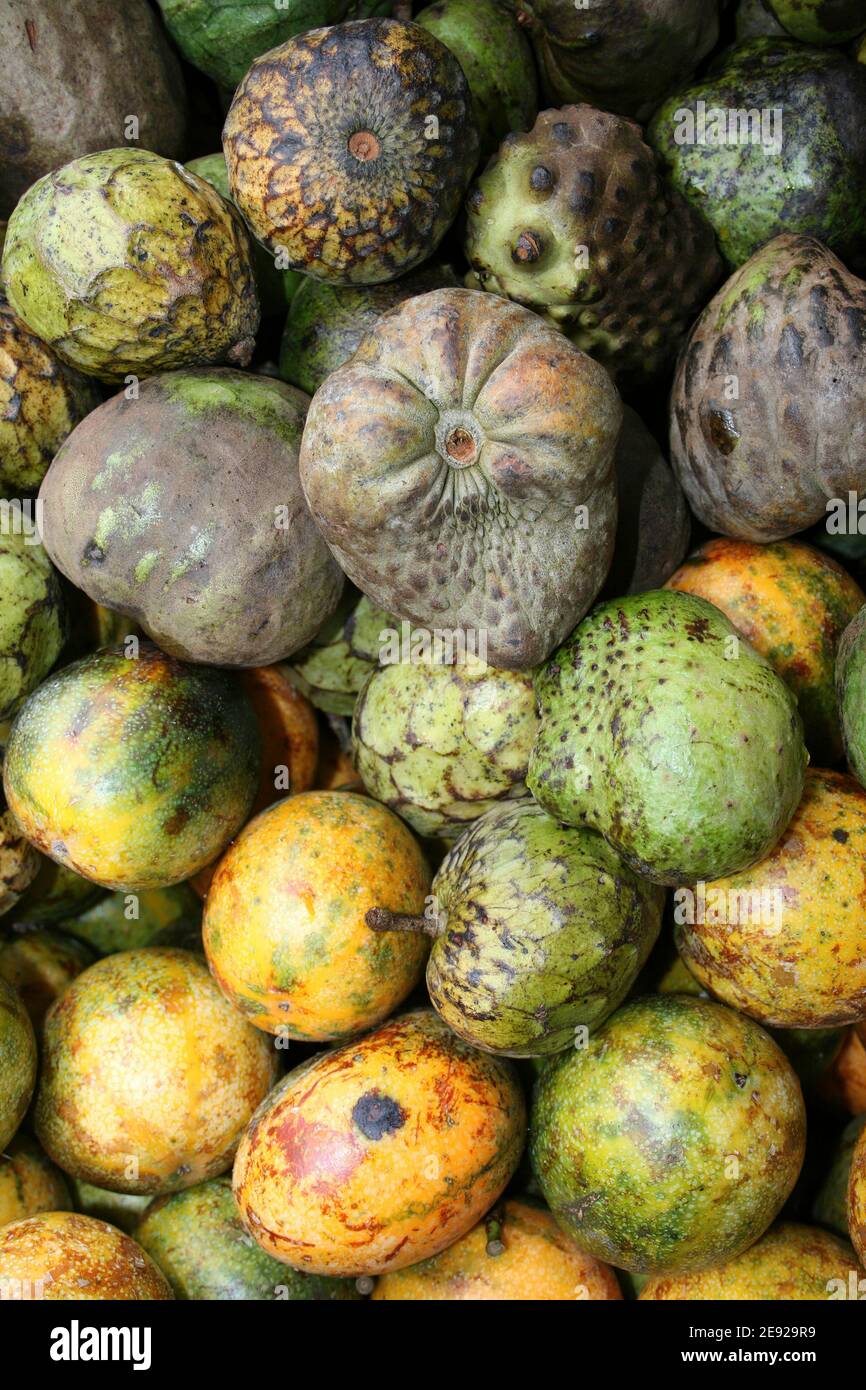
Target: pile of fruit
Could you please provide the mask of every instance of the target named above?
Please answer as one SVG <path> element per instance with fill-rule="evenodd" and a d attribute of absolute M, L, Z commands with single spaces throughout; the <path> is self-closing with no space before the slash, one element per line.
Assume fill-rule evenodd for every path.
<path fill-rule="evenodd" d="M 276 6 L 247 0 L 1 0 L 0 215 L 6 218 L 0 288 L 0 1299 L 771 1300 L 866 1298 L 866 407 L 866 17 L 862 0 L 288 0 Z"/>

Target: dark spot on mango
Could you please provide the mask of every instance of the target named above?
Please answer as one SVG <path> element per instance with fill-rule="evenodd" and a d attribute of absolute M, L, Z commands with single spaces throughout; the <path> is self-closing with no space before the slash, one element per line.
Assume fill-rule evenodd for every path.
<path fill-rule="evenodd" d="M 378 1141 L 386 1135 L 396 1132 L 404 1125 L 408 1114 L 395 1099 L 371 1090 L 359 1098 L 352 1109 L 352 1120 L 366 1138 Z"/>

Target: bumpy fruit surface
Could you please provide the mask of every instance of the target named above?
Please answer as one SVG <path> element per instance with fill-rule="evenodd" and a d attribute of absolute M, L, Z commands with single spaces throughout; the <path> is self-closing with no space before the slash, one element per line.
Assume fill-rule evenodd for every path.
<path fill-rule="evenodd" d="M 866 285 L 814 238 L 785 234 L 764 245 L 725 284 L 695 324 L 680 360 L 671 398 L 671 461 L 693 511 L 712 530 L 758 542 L 778 540 L 823 519 L 829 532 L 849 529 L 844 511 L 841 524 L 829 498 L 847 504 L 849 490 L 863 493 L 866 444 L 866 351 L 860 326 L 866 316 Z"/>
<path fill-rule="evenodd" d="M 44 1211 L 61 1211 L 71 1209 L 73 1204 L 69 1188 L 62 1172 L 54 1165 L 36 1142 L 20 1132 L 6 1147 L 0 1158 L 0 1227 Z"/>
<path fill-rule="evenodd" d="M 623 411 L 607 372 L 533 314 L 493 294 L 444 289 L 413 298 L 379 320 L 350 361 L 329 376 L 313 398 L 303 436 L 300 461 L 302 485 L 314 517 L 343 570 L 375 604 L 428 630 L 460 634 L 495 667 L 524 670 L 538 663 L 584 613 L 601 586 L 611 558 L 617 516 L 613 459 Z"/>
<path fill-rule="evenodd" d="M 6 526 L 0 536 L 0 671 L 0 719 L 7 719 L 20 705 L 25 696 L 43 680 L 59 656 L 66 638 L 67 621 L 60 580 L 36 533 L 25 529 L 26 516 L 21 512 L 21 529 Z"/>
<path fill-rule="evenodd" d="M 373 1301 L 526 1301 L 619 1300 L 622 1296 L 615 1273 L 605 1265 L 580 1251 L 547 1211 L 519 1200 L 510 1200 L 487 1222 L 483 1222 L 440 1254 L 398 1272 L 386 1273 L 377 1281 Z M 495 1228 L 495 1246 L 491 1251 L 491 1233 Z"/>
<path fill-rule="evenodd" d="M 588 1044 L 547 1065 L 538 1080 L 531 1124 L 530 1149 L 533 1169 L 554 1216 L 584 1251 L 629 1270 L 668 1274 L 711 1267 L 739 1254 L 763 1234 L 792 1190 L 804 1157 L 806 1119 L 800 1084 L 782 1051 L 756 1023 L 709 1001 L 670 995 L 646 997 L 626 1005 L 590 1036 Z"/>
<path fill-rule="evenodd" d="M 524 1140 L 525 1110 L 521 1087 L 509 1063 L 479 1053 L 460 1041 L 432 1011 L 420 1010 L 400 1016 L 364 1038 L 312 1059 L 288 1075 L 256 1113 L 238 1150 L 233 1177 L 234 1194 L 245 1227 L 269 1254 L 300 1270 L 321 1274 L 369 1275 L 402 1268 L 438 1253 L 468 1231 L 493 1204 L 516 1169 Z"/>
<path fill-rule="evenodd" d="M 275 379 L 221 368 L 161 373 L 141 384 L 134 400 L 120 392 L 84 420 L 57 455 L 41 487 L 46 548 L 64 574 L 96 602 L 132 616 L 170 655 L 210 665 L 260 666 L 279 661 L 309 641 L 337 604 L 344 578 L 318 533 L 304 501 L 296 462 L 309 398 Z"/>
<path fill-rule="evenodd" d="M 742 869 L 766 856 L 777 842 L 799 803 L 807 757 L 795 699 L 764 657 L 753 651 L 719 610 L 701 598 L 665 591 L 653 591 L 598 605 L 535 677 L 542 723 L 531 754 L 527 781 L 532 793 L 548 813 L 565 823 L 598 829 L 631 867 L 660 883 L 690 884 Z"/>
<path fill-rule="evenodd" d="M 176 1298 L 188 1300 L 268 1300 L 291 1301 L 360 1299 L 353 1282 L 305 1275 L 272 1258 L 244 1232 L 233 1197 L 230 1178 L 225 1175 L 180 1192 L 153 1199 L 133 1231 L 134 1237 L 169 1280 Z"/>
<path fill-rule="evenodd" d="M 408 829 L 392 812 L 365 797 L 346 792 L 315 791 L 286 798 L 270 807 L 244 829 L 219 863 L 207 896 L 203 936 L 211 972 L 231 1003 L 256 1026 L 274 1034 L 308 1040 L 339 1040 L 373 1027 L 391 1014 L 420 979 L 428 947 L 421 936 L 378 937 L 368 930 L 364 913 L 374 906 L 412 915 L 423 911 L 431 877 L 421 851 Z"/>
<path fill-rule="evenodd" d="M 17 1221 L 0 1229 L 0 1287 L 9 1286 L 16 1288 L 15 1297 L 27 1300 L 69 1301 L 106 1300 L 146 1301 L 171 1299 L 173 1295 L 166 1279 L 150 1258 L 131 1238 L 105 1222 L 73 1212 L 50 1212 Z"/>
<path fill-rule="evenodd" d="M 184 950 L 149 947 L 105 957 L 79 976 L 56 1003 L 46 1019 L 42 1068 L 35 1112 L 36 1133 L 51 1158 L 74 1177 L 120 1192 L 160 1194 L 186 1188 L 229 1169 L 243 1129 L 277 1078 L 277 1058 L 269 1040 L 243 1020 L 223 998 L 200 957 Z"/>
<path fill-rule="evenodd" d="M 529 756 L 538 727 L 532 678 L 529 673 L 493 670 L 482 662 L 467 660 L 448 663 L 419 659 L 384 665 L 370 675 L 359 695 L 353 721 L 353 759 L 367 792 L 396 811 L 420 834 L 454 840 L 466 826 L 498 802 L 526 795 L 525 779 Z"/>
<path fill-rule="evenodd" d="M 605 362 L 613 371 L 650 376 L 664 366 L 722 274 L 711 232 L 680 195 L 665 185 L 657 159 L 635 123 L 585 104 L 542 112 L 529 134 L 509 134 L 467 199 L 466 254 L 472 268 L 466 284 L 507 296 L 539 312 L 569 335 L 578 347 Z"/>
<path fill-rule="evenodd" d="M 313 641 L 292 659 L 291 666 L 292 679 L 317 708 L 332 714 L 351 716 L 359 693 L 367 678 L 377 667 L 382 646 L 382 635 L 399 627 L 395 618 L 350 589 L 334 615 L 319 631 Z"/>
<path fill-rule="evenodd" d="M 27 1109 L 33 1092 L 36 1074 L 37 1053 L 33 1028 L 20 996 L 4 979 L 0 979 L 0 1153 L 15 1135 Z"/>
<path fill-rule="evenodd" d="M 124 648 L 105 649 L 58 672 L 31 696 L 15 722 L 6 752 L 4 782 L 9 805 L 28 839 L 61 864 L 106 887 L 125 890 L 164 887 L 187 878 L 213 860 L 247 817 L 259 779 L 260 740 L 254 714 L 233 676 L 210 668 L 185 666 L 144 642 L 136 658 L 127 657 Z"/>
<path fill-rule="evenodd" d="M 822 766 L 835 764 L 842 756 L 842 742 L 836 703 L 835 680 L 836 650 L 842 633 L 866 602 L 864 591 L 831 557 L 796 540 L 763 545 L 717 537 L 697 549 L 666 583 L 668 588 L 697 595 L 716 605 L 748 640 L 752 647 L 766 657 L 795 695 L 803 722 L 805 743 L 815 761 Z"/>
<path fill-rule="evenodd" d="M 433 252 L 455 216 L 477 160 L 479 143 L 467 81 L 457 60 L 440 41 L 417 26 L 386 19 L 371 19 L 307 32 L 256 59 L 235 94 L 222 132 L 232 195 L 251 230 L 273 255 L 281 251 L 290 267 L 336 283 L 372 284 L 388 281 L 413 268 Z"/>
<path fill-rule="evenodd" d="M 866 846 L 866 793 L 855 779 L 837 772 L 808 770 L 803 797 L 792 820 L 769 856 L 739 873 L 706 884 L 706 909 L 696 921 L 692 912 L 677 928 L 678 951 L 701 984 L 724 1002 L 773 1027 L 818 1029 L 849 1024 L 866 1017 L 866 961 L 863 957 L 861 896 L 864 890 L 864 850 Z"/>
<path fill-rule="evenodd" d="M 640 1294 L 641 1301 L 673 1300 L 822 1301 L 832 1298 L 834 1286 L 844 1291 L 841 1296 L 847 1296 L 853 1253 L 848 1241 L 815 1227 L 791 1223 L 780 1223 L 755 1244 L 732 1260 L 714 1269 L 699 1272 L 655 1277 L 648 1282 Z"/>
<path fill-rule="evenodd" d="M 22 198 L 9 221 L 2 262 L 6 293 L 15 312 L 66 364 L 107 381 L 190 365 L 226 361 L 244 366 L 251 357 L 259 315 L 247 233 L 236 210 L 208 183 L 177 164 L 142 149 L 122 148 L 87 155 L 40 179 Z"/>

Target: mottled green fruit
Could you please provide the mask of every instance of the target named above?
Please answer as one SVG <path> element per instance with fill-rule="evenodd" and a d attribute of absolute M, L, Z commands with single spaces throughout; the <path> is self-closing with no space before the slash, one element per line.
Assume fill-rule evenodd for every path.
<path fill-rule="evenodd" d="M 538 112 L 538 94 L 535 68 L 529 44 L 514 18 L 506 14 L 495 0 L 439 0 L 417 14 L 414 21 L 438 38 L 458 59 L 469 84 L 472 105 L 481 138 L 480 158 L 486 158 L 509 132 L 527 130 Z"/>
<path fill-rule="evenodd" d="M 324 625 L 311 644 L 293 658 L 288 674 L 295 684 L 316 707 L 328 713 L 351 717 L 361 687 L 378 664 L 384 633 L 400 629 L 398 620 L 373 604 L 366 596 L 349 591 L 334 616 Z"/>
<path fill-rule="evenodd" d="M 168 30 L 184 57 L 226 89 L 234 90 L 255 58 L 295 35 L 309 29 L 378 14 L 389 15 L 393 0 L 278 0 L 230 0 L 157 0 Z"/>
<path fill-rule="evenodd" d="M 6 719 L 16 710 L 22 701 L 44 678 L 57 660 L 66 638 L 66 616 L 58 576 L 37 535 L 5 526 L 0 533 L 0 687 L 0 719 Z M 27 518 L 21 513 L 22 524 Z"/>
<path fill-rule="evenodd" d="M 368 792 L 403 817 L 419 835 L 454 840 L 468 824 L 500 801 L 526 796 L 525 776 L 530 750 L 538 726 L 531 672 L 498 671 L 477 660 L 446 662 L 403 659 L 382 666 L 369 676 L 359 695 L 353 718 L 353 761 Z"/>
<path fill-rule="evenodd" d="M 584 1251 L 631 1271 L 661 1273 L 708 1268 L 745 1250 L 767 1229 L 794 1186 L 804 1155 L 806 1118 L 800 1085 L 786 1057 L 763 1029 L 737 1012 L 708 1001 L 670 995 L 638 999 L 620 1009 L 580 1047 L 544 1069 L 537 1085 L 530 1130 L 530 1158 L 546 1199 L 558 1221 Z"/>
<path fill-rule="evenodd" d="M 113 1192 L 68 1175 L 68 1180 L 72 1193 L 75 1211 L 107 1222 L 130 1235 L 152 1199 L 148 1194 Z"/>
<path fill-rule="evenodd" d="M 540 669 L 535 680 L 542 723 L 529 760 L 528 786 L 545 810 L 567 824 L 589 826 L 599 831 L 633 868 L 657 882 L 673 885 L 709 881 L 753 864 L 771 851 L 797 808 L 802 790 L 807 757 L 796 700 L 765 658 L 754 651 L 716 607 L 690 595 L 658 590 L 599 605 Z"/>
<path fill-rule="evenodd" d="M 339 286 L 307 277 L 290 305 L 281 344 L 279 369 L 281 378 L 312 395 L 330 373 L 348 361 L 381 315 L 413 296 L 437 289 L 456 286 L 458 282 L 450 266 L 426 265 L 395 281 L 373 286 Z"/>
<path fill-rule="evenodd" d="M 143 381 L 134 400 L 123 391 L 91 413 L 72 434 L 51 465 L 42 486 L 45 548 L 65 575 L 96 602 L 134 617 L 164 651 L 185 660 L 211 665 L 264 666 L 280 661 L 306 644 L 337 605 L 344 578 L 318 531 L 304 501 L 296 462 L 309 398 L 278 380 L 220 367 L 159 374 Z"/>
<path fill-rule="evenodd" d="M 279 270 L 269 252 L 257 242 L 252 242 L 253 263 L 262 317 L 279 316 L 292 301 L 304 278 L 300 273 L 288 270 Z M 224 154 L 220 152 L 188 161 L 186 165 L 187 170 L 210 183 L 225 199 L 231 202 L 227 167 Z"/>
<path fill-rule="evenodd" d="M 224 1176 L 152 1201 L 134 1231 L 135 1240 L 147 1251 L 165 1275 L 179 1300 L 274 1300 L 279 1301 L 360 1300 L 353 1280 L 306 1275 L 269 1256 L 244 1230 L 232 1194 L 230 1176 Z"/>
<path fill-rule="evenodd" d="M 87 155 L 40 179 L 25 193 L 9 220 L 2 265 L 5 290 L 15 312 L 66 364 L 107 381 L 200 363 L 229 362 L 244 367 L 252 355 L 259 314 L 248 234 L 238 213 L 207 181 L 187 172 L 181 165 L 144 150 L 126 147 Z"/>
<path fill-rule="evenodd" d="M 28 1107 L 33 1091 L 36 1077 L 37 1051 L 33 1027 L 23 1003 L 16 990 L 4 979 L 0 978 L 0 1152 L 15 1134 Z"/>
<path fill-rule="evenodd" d="M 837 698 L 844 749 L 850 768 L 861 784 L 866 787 L 866 606 L 864 606 L 844 631 L 837 650 L 835 679 Z"/>
<path fill-rule="evenodd" d="M 866 1125 L 866 1115 L 858 1115 L 852 1119 L 842 1132 L 823 1182 L 812 1205 L 811 1214 L 815 1221 L 847 1238 L 849 1233 L 848 1206 L 848 1192 L 852 1155 L 860 1135 Z"/>
<path fill-rule="evenodd" d="M 844 43 L 860 34 L 866 27 L 866 14 L 862 0 L 766 0 L 770 9 L 787 32 L 803 43 L 819 45 L 835 45 Z"/>
<path fill-rule="evenodd" d="M 866 72 L 841 53 L 804 47 L 793 40 L 760 38 L 733 48 L 721 66 L 697 83 L 676 93 L 659 109 L 648 129 L 648 139 L 662 156 L 674 185 L 713 226 L 721 251 L 732 267 L 743 264 L 758 248 L 782 232 L 814 236 L 846 259 L 855 257 L 866 239 Z M 725 121 L 751 119 L 749 134 L 715 126 L 711 108 L 719 108 Z M 707 125 L 703 141 L 697 122 L 698 103 L 704 103 Z M 764 124 L 755 126 L 756 112 Z"/>
<path fill-rule="evenodd" d="M 200 931 L 201 913 L 201 900 L 187 884 L 178 884 L 171 887 L 149 890 L 138 893 L 110 893 L 75 919 L 63 921 L 63 930 L 89 943 L 102 955 L 134 949 L 154 943 L 169 944 L 161 934 L 168 929 L 187 927 Z"/>
<path fill-rule="evenodd" d="M 427 966 L 427 982 L 432 1004 L 455 1033 L 482 1050 L 513 1056 L 553 1054 L 573 1045 L 579 1028 L 595 1028 L 622 1002 L 654 944 L 660 928 L 665 892 L 631 872 L 596 832 L 561 826 L 530 801 L 492 808 L 462 835 L 437 872 L 432 889 L 435 913 L 416 924 L 435 938 Z M 386 929 L 393 914 L 379 912 L 377 922 Z"/>
<path fill-rule="evenodd" d="M 613 372 L 638 377 L 652 376 L 667 364 L 696 313 L 702 308 L 723 270 L 709 228 L 682 196 L 664 185 L 658 160 L 633 121 L 579 104 L 542 112 L 529 134 L 509 134 L 468 195 L 465 251 L 471 267 L 466 285 L 505 296 L 536 311 L 566 333 L 578 348 L 604 362 Z"/>
<path fill-rule="evenodd" d="M 81 912 L 104 897 L 107 891 L 66 866 L 40 855 L 37 874 L 17 905 L 16 916 L 17 921 L 59 923 Z"/>

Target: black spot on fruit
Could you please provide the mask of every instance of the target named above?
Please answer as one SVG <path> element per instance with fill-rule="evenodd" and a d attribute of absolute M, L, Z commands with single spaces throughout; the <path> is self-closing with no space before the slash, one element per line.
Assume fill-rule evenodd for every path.
<path fill-rule="evenodd" d="M 375 1091 L 371 1091 L 359 1098 L 352 1110 L 352 1120 L 366 1138 L 376 1141 L 400 1129 L 406 1121 L 407 1113 L 394 1098 L 382 1095 Z"/>
<path fill-rule="evenodd" d="M 840 828 L 835 828 L 832 833 L 832 838 L 841 844 L 845 844 L 849 841 L 849 836 L 848 832 Z"/>

